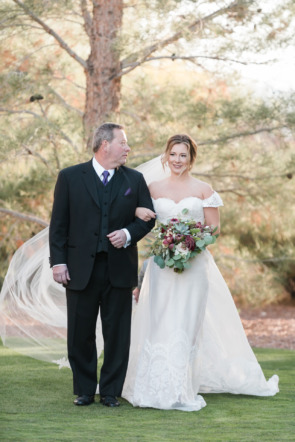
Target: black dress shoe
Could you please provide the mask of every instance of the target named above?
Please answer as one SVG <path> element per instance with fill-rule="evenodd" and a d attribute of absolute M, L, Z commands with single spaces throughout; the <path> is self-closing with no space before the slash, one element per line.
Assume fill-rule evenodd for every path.
<path fill-rule="evenodd" d="M 106 406 L 111 407 L 116 407 L 120 406 L 120 404 L 116 397 L 112 396 L 103 396 L 105 397 L 101 397 L 100 402 L 101 403 Z"/>
<path fill-rule="evenodd" d="M 74 404 L 80 406 L 89 405 L 94 402 L 94 396 L 84 395 L 78 397 L 74 400 Z"/>

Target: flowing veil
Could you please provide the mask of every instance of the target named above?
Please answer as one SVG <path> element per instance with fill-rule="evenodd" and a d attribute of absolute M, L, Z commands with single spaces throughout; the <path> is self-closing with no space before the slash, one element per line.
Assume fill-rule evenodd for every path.
<path fill-rule="evenodd" d="M 4 345 L 11 348 L 20 353 L 42 360 L 56 363 L 60 366 L 68 366 L 66 341 L 67 331 L 67 322 L 65 289 L 53 280 L 52 273 L 49 264 L 49 249 L 48 238 L 49 228 L 47 227 L 22 245 L 15 253 L 10 263 L 0 295 L 0 334 Z M 143 174 L 148 184 L 153 181 L 162 179 L 169 175 L 169 171 L 162 168 L 161 155 L 135 168 Z M 97 353 L 100 354 L 103 348 L 103 343 L 100 320 L 97 320 Z"/>

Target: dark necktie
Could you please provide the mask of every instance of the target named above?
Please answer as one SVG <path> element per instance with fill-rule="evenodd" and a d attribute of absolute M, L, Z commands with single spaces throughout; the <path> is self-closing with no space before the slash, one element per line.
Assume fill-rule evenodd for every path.
<path fill-rule="evenodd" d="M 102 182 L 105 187 L 108 182 L 108 176 L 110 175 L 108 171 L 106 170 L 101 174 L 103 175 L 103 179 Z"/>

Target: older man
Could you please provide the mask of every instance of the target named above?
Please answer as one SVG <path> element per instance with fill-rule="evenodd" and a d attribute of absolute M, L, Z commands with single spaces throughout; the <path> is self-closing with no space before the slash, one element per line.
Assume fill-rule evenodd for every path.
<path fill-rule="evenodd" d="M 137 242 L 151 230 L 155 220 L 145 222 L 135 216 L 136 207 L 140 206 L 153 209 L 149 191 L 142 174 L 124 166 L 130 149 L 123 126 L 112 123 L 105 123 L 95 131 L 93 145 L 94 156 L 91 161 L 64 169 L 60 172 L 56 184 L 50 229 L 50 253 L 54 279 L 66 287 L 68 318 L 68 355 L 73 374 L 74 392 L 78 397 L 74 401 L 75 405 L 88 405 L 93 402 L 97 384 L 97 359 L 95 334 L 97 317 L 100 310 L 104 343 L 104 361 L 101 369 L 99 383 L 101 401 L 104 405 L 113 407 L 119 405 L 117 398 L 121 394 L 126 373 L 129 355 L 132 296 L 132 288 L 137 285 Z"/>

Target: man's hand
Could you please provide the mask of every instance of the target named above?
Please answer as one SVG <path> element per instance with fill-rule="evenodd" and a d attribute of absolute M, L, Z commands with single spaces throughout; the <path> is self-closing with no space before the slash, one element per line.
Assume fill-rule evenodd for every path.
<path fill-rule="evenodd" d="M 69 280 L 71 279 L 69 274 L 68 269 L 66 264 L 62 264 L 53 267 L 53 277 L 56 282 L 62 284 L 67 285 Z"/>
<path fill-rule="evenodd" d="M 137 303 L 138 303 L 140 292 L 140 290 L 137 286 L 133 291 L 132 293 L 136 302 Z"/>
<path fill-rule="evenodd" d="M 112 245 L 116 248 L 121 248 L 125 245 L 127 238 L 125 232 L 122 230 L 117 230 L 113 232 L 112 232 L 106 236 L 109 238 L 109 239 Z"/>

